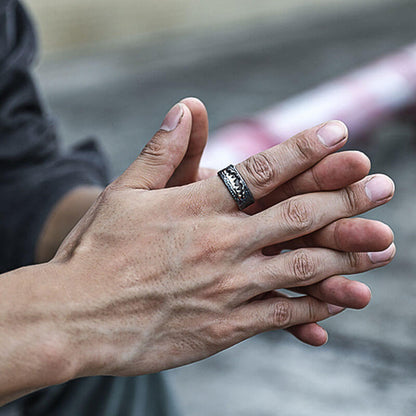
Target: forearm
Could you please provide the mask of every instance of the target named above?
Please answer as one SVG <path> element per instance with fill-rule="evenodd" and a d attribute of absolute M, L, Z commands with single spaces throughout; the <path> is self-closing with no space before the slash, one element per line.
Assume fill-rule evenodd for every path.
<path fill-rule="evenodd" d="M 74 355 L 70 350 L 70 343 L 65 328 L 65 322 L 67 318 L 68 303 L 64 280 L 66 279 L 58 265 L 49 263 L 40 265 L 26 267 L 4 274 L 0 278 L 0 406 L 31 392 L 47 386 L 58 384 L 77 376 L 77 366 Z"/>

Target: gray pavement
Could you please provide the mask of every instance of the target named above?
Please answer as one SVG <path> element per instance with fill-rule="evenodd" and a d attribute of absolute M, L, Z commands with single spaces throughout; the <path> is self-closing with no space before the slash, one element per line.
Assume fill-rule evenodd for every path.
<path fill-rule="evenodd" d="M 98 135 L 109 155 L 116 175 L 123 170 L 157 129 L 166 110 L 182 96 L 197 95 L 208 105 L 212 129 L 231 118 L 249 114 L 415 40 L 416 36 L 416 2 L 398 0 L 393 3 L 354 13 L 334 13 L 286 22 L 277 26 L 270 22 L 209 34 L 156 40 L 149 44 L 112 51 L 93 51 L 50 59 L 40 67 L 40 78 L 53 112 L 60 121 L 62 136 L 68 145 L 87 135 Z M 361 146 L 374 161 L 373 171 L 383 171 L 394 178 L 397 186 L 396 198 L 390 204 L 371 213 L 370 217 L 385 220 L 395 229 L 398 254 L 393 264 L 383 270 L 367 273 L 361 276 L 373 289 L 372 304 L 363 311 L 347 311 L 325 323 L 331 337 L 327 346 L 317 349 L 302 345 L 283 332 L 264 334 L 204 361 L 169 372 L 187 416 L 227 415 L 231 416 L 314 415 L 387 415 L 410 416 L 416 414 L 416 272 L 416 220 L 414 215 L 416 171 L 416 130 L 409 123 L 387 122 L 373 136 L 370 142 Z"/>

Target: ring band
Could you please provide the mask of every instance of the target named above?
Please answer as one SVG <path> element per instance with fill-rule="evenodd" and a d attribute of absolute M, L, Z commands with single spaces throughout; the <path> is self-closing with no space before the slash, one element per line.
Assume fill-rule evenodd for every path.
<path fill-rule="evenodd" d="M 227 188 L 233 198 L 237 204 L 239 210 L 243 210 L 255 202 L 254 198 L 245 181 L 233 164 L 229 166 L 221 170 L 217 173 Z"/>

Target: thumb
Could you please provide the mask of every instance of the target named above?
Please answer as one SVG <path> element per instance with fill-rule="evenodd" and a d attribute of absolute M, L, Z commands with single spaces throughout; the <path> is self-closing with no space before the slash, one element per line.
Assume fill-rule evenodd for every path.
<path fill-rule="evenodd" d="M 164 188 L 175 170 L 182 160 L 186 152 L 188 146 L 192 124 L 192 115 L 188 107 L 182 103 L 178 103 L 169 110 L 160 128 L 144 148 L 138 157 L 116 181 L 118 185 L 141 189 L 157 189 Z"/>
<path fill-rule="evenodd" d="M 193 97 L 182 99 L 181 103 L 185 104 L 190 110 L 192 117 L 192 125 L 189 142 L 186 154 L 167 184 L 168 187 L 182 185 L 194 182 L 198 180 L 205 179 L 205 177 L 201 177 L 200 161 L 208 138 L 208 118 L 207 111 L 204 104 L 198 99 Z"/>

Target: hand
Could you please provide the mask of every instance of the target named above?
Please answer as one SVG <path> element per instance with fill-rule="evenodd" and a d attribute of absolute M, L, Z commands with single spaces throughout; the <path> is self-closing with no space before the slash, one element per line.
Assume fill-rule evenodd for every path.
<path fill-rule="evenodd" d="M 329 277 L 344 273 L 351 274 L 386 265 L 394 253 L 374 261 L 365 253 L 345 253 L 329 248 L 306 248 L 276 255 L 264 255 L 262 249 L 292 241 L 326 227 L 342 218 L 353 216 L 385 203 L 393 196 L 393 182 L 382 175 L 364 179 L 344 189 L 327 192 L 316 192 L 295 196 L 253 215 L 240 212 L 219 178 L 214 177 L 185 186 L 163 189 L 184 156 L 192 126 L 192 114 L 187 106 L 180 104 L 170 111 L 162 127 L 131 166 L 107 188 L 87 214 L 66 239 L 51 264 L 63 277 L 60 281 L 62 298 L 59 304 L 64 323 L 60 326 L 71 346 L 71 357 L 79 357 L 74 364 L 74 376 L 99 374 L 132 375 L 154 372 L 199 360 L 263 331 L 288 328 L 325 319 L 340 310 L 311 296 L 288 299 L 263 295 L 277 289 L 313 286 Z M 315 165 L 327 155 L 339 149 L 346 142 L 346 131 L 342 125 L 336 123 L 318 126 L 296 136 L 287 142 L 242 162 L 238 168 L 258 201 L 273 193 L 280 186 Z M 325 125 L 332 133 L 333 144 L 324 145 L 318 137 Z M 160 165 L 159 160 L 170 154 L 178 157 Z"/>
<path fill-rule="evenodd" d="M 294 196 L 312 192 L 336 190 L 346 187 L 364 178 L 370 171 L 370 160 L 362 153 L 355 150 L 328 155 L 314 166 L 291 180 L 283 184 L 245 211 L 253 215 L 277 203 Z M 283 250 L 307 247 L 324 247 L 346 252 L 378 252 L 387 250 L 386 256 L 392 250 L 393 234 L 390 228 L 381 222 L 358 218 L 349 218 L 336 221 L 329 226 L 312 234 L 264 249 L 264 254 L 276 254 Z M 202 102 L 195 98 L 187 98 L 182 101 L 192 112 L 192 126 L 188 146 L 184 157 L 168 182 L 168 186 L 179 186 L 215 176 L 217 172 L 213 169 L 200 168 L 199 164 L 208 136 L 208 118 L 206 109 Z M 365 284 L 339 276 L 334 276 L 315 284 L 301 288 L 292 288 L 295 292 L 309 294 L 325 302 L 348 308 L 360 309 L 366 306 L 371 298 L 371 291 Z M 304 342 L 313 345 L 321 345 L 328 339 L 325 330 L 314 323 L 289 328 L 290 332 Z M 177 159 L 178 155 L 165 154 L 166 158 Z"/>
<path fill-rule="evenodd" d="M 273 193 L 251 207 L 249 212 L 255 213 L 280 201 L 299 194 L 321 190 L 332 190 L 339 189 L 363 178 L 369 172 L 369 160 L 360 152 L 344 152 L 328 156 L 319 163 L 298 177 L 282 185 Z M 282 246 L 266 248 L 265 253 L 276 253 L 282 249 L 297 248 L 313 245 L 334 248 L 334 242 L 340 242 L 335 248 L 344 251 L 364 251 L 381 250 L 389 246 L 393 239 L 391 230 L 383 224 L 366 220 L 340 220 L 339 226 L 333 226 L 333 231 L 324 233 L 320 240 L 307 236 L 292 242 L 287 242 Z M 37 262 L 48 262 L 54 255 L 65 237 L 90 207 L 103 189 L 92 187 L 81 187 L 73 190 L 63 197 L 52 211 L 46 222 L 38 243 L 37 252 Z M 194 98 L 188 98 L 181 101 L 190 109 L 192 116 L 192 127 L 185 155 L 168 182 L 168 186 L 180 186 L 216 175 L 215 170 L 199 168 L 199 162 L 207 140 L 208 130 L 208 119 L 206 109 L 200 101 Z M 314 295 L 323 301 L 348 308 L 361 308 L 368 304 L 371 295 L 368 287 L 363 284 L 340 277 L 332 277 L 312 286 L 293 290 Z M 302 325 L 287 329 L 304 342 L 313 345 L 320 345 L 326 341 L 327 334 L 317 323 Z M 175 160 L 180 156 L 173 154 L 165 154 L 157 160 L 161 170 L 170 163 L 171 158 Z"/>

